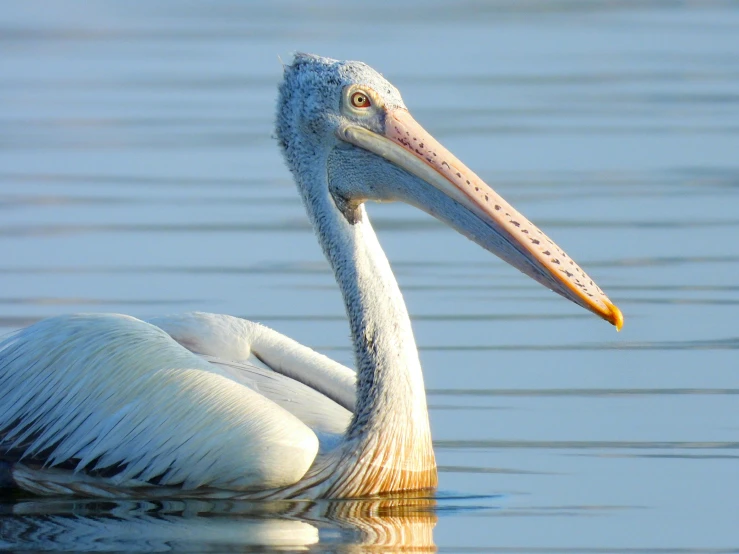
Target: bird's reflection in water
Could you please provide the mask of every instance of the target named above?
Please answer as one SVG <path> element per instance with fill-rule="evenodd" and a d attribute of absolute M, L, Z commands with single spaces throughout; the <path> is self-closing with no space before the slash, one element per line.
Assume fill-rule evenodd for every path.
<path fill-rule="evenodd" d="M 373 548 L 372 552 L 384 552 L 403 551 L 410 548 L 418 552 L 436 552 L 433 537 L 433 530 L 437 520 L 436 509 L 436 498 L 427 496 L 420 496 L 417 492 L 410 494 L 396 494 L 391 497 L 360 501 L 334 501 L 326 504 L 322 510 L 317 506 L 321 519 L 332 527 L 342 529 L 344 541 L 350 544 L 389 548 L 377 550 Z"/>
<path fill-rule="evenodd" d="M 320 551 L 323 543 L 330 550 L 362 551 L 362 546 L 371 547 L 372 552 L 391 552 L 409 550 L 434 553 L 433 530 L 437 520 L 435 499 L 414 493 L 366 500 L 342 501 L 295 501 L 263 502 L 185 500 L 162 501 L 134 500 L 119 501 L 68 499 L 37 499 L 7 500 L 0 503 L 0 550 L 149 551 L 202 551 L 247 550 L 259 545 L 260 550 L 311 547 L 311 551 Z"/>

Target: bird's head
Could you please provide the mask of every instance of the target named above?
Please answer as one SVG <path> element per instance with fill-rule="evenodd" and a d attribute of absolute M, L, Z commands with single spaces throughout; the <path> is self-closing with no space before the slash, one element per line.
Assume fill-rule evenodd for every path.
<path fill-rule="evenodd" d="M 411 117 L 397 89 L 373 69 L 361 62 L 339 61 L 306 54 L 297 54 L 291 66 L 286 66 L 280 89 L 277 112 L 277 135 L 289 166 L 303 187 L 320 187 L 324 190 L 304 190 L 304 195 L 328 194 L 349 223 L 353 224 L 361 219 L 365 201 L 402 201 L 415 206 L 441 220 L 545 286 L 621 328 L 623 315 L 586 273 L 559 247 L 437 141 Z M 300 178 L 318 166 L 326 177 L 319 179 Z"/>
<path fill-rule="evenodd" d="M 385 115 L 388 109 L 406 109 L 397 89 L 372 68 L 362 62 L 342 61 L 301 53 L 295 55 L 292 65 L 285 66 L 283 80 L 280 86 L 277 114 L 277 133 L 282 147 L 289 153 L 294 145 L 296 137 L 307 147 L 326 149 L 337 145 L 339 140 L 337 132 L 342 126 L 352 124 L 362 126 L 377 132 L 383 132 Z"/>

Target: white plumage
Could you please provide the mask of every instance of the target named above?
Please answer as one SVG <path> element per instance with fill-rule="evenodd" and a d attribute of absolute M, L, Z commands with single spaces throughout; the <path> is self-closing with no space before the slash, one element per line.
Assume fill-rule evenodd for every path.
<path fill-rule="evenodd" d="M 233 490 L 279 487 L 294 483 L 306 473 L 318 450 L 317 436 L 303 422 L 264 396 L 230 379 L 228 370 L 192 354 L 157 327 L 128 316 L 105 314 L 85 314 L 47 319 L 13 336 L 0 345 L 0 390 L 5 391 L 0 413 L 2 448 L 8 453 L 18 453 L 19 463 L 50 468 L 60 466 L 90 475 L 109 476 L 110 483 L 124 488 L 137 487 L 154 480 L 160 485 L 186 488 L 211 487 Z"/>
<path fill-rule="evenodd" d="M 165 331 L 178 342 L 193 352 L 224 360 L 249 363 L 257 366 L 261 363 L 275 372 L 297 380 L 318 391 L 350 411 L 354 410 L 356 399 L 356 375 L 354 371 L 267 327 L 251 321 L 226 315 L 197 312 L 149 319 L 149 322 Z"/>
<path fill-rule="evenodd" d="M 427 211 L 539 282 L 620 327 L 623 316 L 587 275 L 555 244 L 412 120 L 396 88 L 366 65 L 299 54 L 285 70 L 278 101 L 276 134 L 321 246 L 335 274 L 346 307 L 357 369 L 357 373 L 259 324 L 228 316 L 198 313 L 152 319 L 150 324 L 128 316 L 86 314 L 48 318 L 0 342 L 0 486 L 12 485 L 41 494 L 196 496 L 267 498 L 364 496 L 387 492 L 436 487 L 437 476 L 421 368 L 408 312 L 390 267 L 367 216 L 365 201 L 403 201 Z"/>

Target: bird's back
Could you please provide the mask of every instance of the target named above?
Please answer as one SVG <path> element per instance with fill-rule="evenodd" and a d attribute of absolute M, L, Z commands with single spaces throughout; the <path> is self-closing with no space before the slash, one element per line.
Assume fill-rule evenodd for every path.
<path fill-rule="evenodd" d="M 312 464 L 319 448 L 316 434 L 300 420 L 264 396 L 223 375 L 223 369 L 191 353 L 157 327 L 131 317 L 112 314 L 84 314 L 46 319 L 13 335 L 0 344 L 0 458 L 12 466 L 15 477 L 38 482 L 23 482 L 24 487 L 42 493 L 73 492 L 87 494 L 86 488 L 135 489 L 145 487 L 211 488 L 238 491 L 268 489 L 290 485 L 300 480 Z M 45 475 L 51 480 L 45 483 L 40 478 Z"/>

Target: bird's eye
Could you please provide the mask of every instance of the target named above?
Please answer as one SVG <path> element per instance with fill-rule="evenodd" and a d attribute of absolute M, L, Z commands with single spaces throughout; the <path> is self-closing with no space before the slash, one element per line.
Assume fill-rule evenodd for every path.
<path fill-rule="evenodd" d="M 357 91 L 359 92 L 354 92 L 351 96 L 351 101 L 352 105 L 356 108 L 369 108 L 371 105 L 370 99 L 366 93 Z"/>

